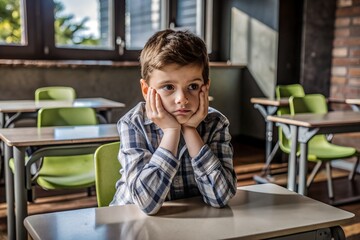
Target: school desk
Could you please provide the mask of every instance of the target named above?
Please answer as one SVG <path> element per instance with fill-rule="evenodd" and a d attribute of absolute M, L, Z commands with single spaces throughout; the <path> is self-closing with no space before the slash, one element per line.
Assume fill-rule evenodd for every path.
<path fill-rule="evenodd" d="M 71 152 L 71 155 L 93 153 L 99 145 L 108 142 L 119 141 L 119 135 L 115 124 L 99 124 L 101 125 L 87 126 L 49 127 L 38 128 L 34 127 L 20 128 L 8 128 L 0 129 L 0 138 L 5 144 L 5 175 L 7 210 L 8 216 L 7 220 L 8 234 L 8 239 L 15 239 L 15 232 L 18 240 L 26 238 L 26 232 L 22 222 L 27 215 L 27 201 L 26 186 L 27 184 L 25 170 L 25 148 L 33 146 L 42 147 L 46 146 L 49 152 L 59 150 L 63 152 Z M 15 172 L 14 175 L 9 167 L 9 159 L 14 157 Z"/>
<path fill-rule="evenodd" d="M 210 207 L 203 202 L 201 197 L 198 197 L 166 202 L 156 215 L 149 216 L 144 213 L 135 205 L 130 205 L 82 209 L 34 215 L 26 217 L 24 224 L 30 235 L 34 239 L 50 239 L 54 240 L 81 239 L 93 240 L 109 239 L 113 240 L 120 239 L 130 240 L 135 239 L 154 239 L 158 240 L 169 239 L 176 240 L 181 239 L 272 239 L 285 240 L 305 239 L 309 240 L 322 239 L 329 239 L 334 236 L 338 239 L 345 239 L 344 232 L 339 225 L 345 223 L 355 216 L 354 214 L 295 193 L 277 185 L 269 183 L 242 187 L 238 188 L 236 196 L 230 200 L 228 206 L 221 208 Z"/>

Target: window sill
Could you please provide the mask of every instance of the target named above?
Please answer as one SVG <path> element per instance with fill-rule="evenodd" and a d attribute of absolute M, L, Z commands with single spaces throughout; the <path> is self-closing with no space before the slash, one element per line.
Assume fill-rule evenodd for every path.
<path fill-rule="evenodd" d="M 0 62 L 0 67 L 25 67 L 48 68 L 82 68 L 105 67 L 111 67 L 115 68 L 122 67 L 140 67 L 139 62 L 133 61 L 123 61 L 119 62 L 113 61 L 107 61 L 85 60 L 27 60 L 8 60 L 2 59 Z M 246 66 L 244 65 L 236 64 L 232 64 L 228 62 L 210 62 L 210 67 L 227 67 L 242 68 Z"/>

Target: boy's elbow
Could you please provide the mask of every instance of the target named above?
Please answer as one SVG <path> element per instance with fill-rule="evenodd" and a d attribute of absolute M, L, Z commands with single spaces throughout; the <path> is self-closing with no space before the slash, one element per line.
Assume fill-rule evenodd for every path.
<path fill-rule="evenodd" d="M 209 200 L 208 204 L 213 207 L 218 208 L 222 208 L 228 205 L 229 200 L 235 196 L 236 191 L 229 190 L 228 194 L 224 195 L 221 197 L 211 200 Z"/>
<path fill-rule="evenodd" d="M 215 208 L 222 208 L 226 206 L 228 204 L 226 203 L 210 203 L 210 207 L 211 206 Z"/>
<path fill-rule="evenodd" d="M 212 207 L 217 208 L 222 208 L 226 206 L 227 206 L 228 202 L 230 198 L 221 200 L 220 199 L 214 200 L 215 199 L 211 200 L 210 199 L 208 200 L 204 199 L 206 203 Z"/>
<path fill-rule="evenodd" d="M 140 207 L 141 210 L 146 214 L 152 216 L 150 215 L 154 215 L 157 214 L 160 208 L 160 207 L 153 208 L 145 207 L 147 208 L 142 207 L 142 208 Z"/>

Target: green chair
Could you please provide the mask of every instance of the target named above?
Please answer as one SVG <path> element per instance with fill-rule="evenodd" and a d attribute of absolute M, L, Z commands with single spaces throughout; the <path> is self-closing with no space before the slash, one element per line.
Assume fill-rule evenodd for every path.
<path fill-rule="evenodd" d="M 298 84 L 293 84 L 289 85 L 280 85 L 276 86 L 276 98 L 279 100 L 284 98 L 288 98 L 292 96 L 300 97 L 305 96 L 305 93 L 303 88 L 302 85 Z M 283 132 L 281 127 L 279 127 L 278 130 L 279 146 L 282 151 L 288 154 L 290 153 L 290 143 Z M 276 114 L 280 116 L 286 114 L 290 114 L 290 109 L 287 105 L 283 107 L 279 107 Z"/>
<path fill-rule="evenodd" d="M 95 184 L 96 188 L 97 202 L 99 207 L 108 206 L 112 200 L 116 191 L 115 186 L 117 180 L 119 180 L 121 176 L 119 171 L 121 167 L 120 163 L 117 157 L 119 153 L 120 141 L 116 142 L 105 144 L 99 147 L 96 151 L 94 155 L 95 167 Z"/>
<path fill-rule="evenodd" d="M 70 87 L 56 86 L 53 86 L 49 87 L 45 87 L 39 88 L 35 90 L 35 101 L 37 102 L 43 100 L 56 100 L 73 101 L 76 97 L 76 93 L 74 89 Z M 28 112 L 22 113 L 19 112 L 11 116 L 6 122 L 5 128 L 15 125 L 13 124 L 17 124 L 21 127 L 36 124 L 32 122 L 37 120 L 37 113 Z M 19 122 L 23 122 L 22 124 Z"/>
<path fill-rule="evenodd" d="M 49 146 L 36 151 L 27 159 L 26 166 L 26 176 L 27 188 L 31 190 L 32 183 L 36 182 L 41 187 L 48 190 L 55 189 L 89 188 L 95 185 L 94 153 L 98 145 L 94 145 L 91 149 L 87 148 L 84 150 L 82 155 L 71 155 L 71 149 L 60 149 Z M 91 108 L 79 107 L 67 107 L 65 108 L 44 108 L 39 110 L 38 115 L 38 128 L 53 126 L 93 125 L 98 124 L 95 110 Z M 14 170 L 14 163 L 12 158 L 9 163 L 11 169 Z M 33 200 L 33 195 L 30 199 Z"/>
<path fill-rule="evenodd" d="M 95 183 L 93 158 L 93 154 L 85 154 L 87 155 L 68 156 L 44 157 L 40 168 L 36 176 L 36 182 L 42 187 L 46 189 L 73 188 L 81 188 L 93 186 Z M 98 124 L 96 113 L 93 108 L 83 108 L 69 107 L 67 108 L 48 108 L 40 109 L 38 115 L 38 128 L 44 127 L 55 126 L 89 125 L 94 125 Z"/>
<path fill-rule="evenodd" d="M 355 148 L 336 145 L 329 142 L 327 138 L 324 134 L 320 134 L 314 136 L 308 143 L 308 160 L 316 164 L 307 181 L 307 187 L 309 187 L 317 174 L 323 163 L 325 163 L 327 175 L 328 193 L 329 198 L 334 198 L 333 190 L 333 186 L 331 172 L 331 161 L 334 160 L 355 157 L 353 156 L 357 156 L 357 164 L 359 161 L 359 154 Z M 318 113 L 322 114 L 328 112 L 327 102 L 324 96 L 320 94 L 308 94 L 302 97 L 295 97 L 293 96 L 289 98 L 290 112 L 293 115 L 301 113 Z M 354 178 L 351 175 L 350 179 Z M 288 154 L 290 152 L 287 150 Z"/>
<path fill-rule="evenodd" d="M 36 89 L 35 94 L 35 101 L 46 100 L 67 100 L 72 101 L 76 98 L 76 94 L 75 90 L 71 87 L 59 86 L 51 86 L 49 87 L 44 87 Z"/>

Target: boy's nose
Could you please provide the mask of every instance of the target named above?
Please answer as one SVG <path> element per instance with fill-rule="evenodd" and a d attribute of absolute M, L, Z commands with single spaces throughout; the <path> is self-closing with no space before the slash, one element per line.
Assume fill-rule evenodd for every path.
<path fill-rule="evenodd" d="M 183 92 L 185 91 L 178 91 L 176 98 L 176 103 L 179 104 L 186 104 L 188 103 L 188 99 L 185 93 Z"/>

